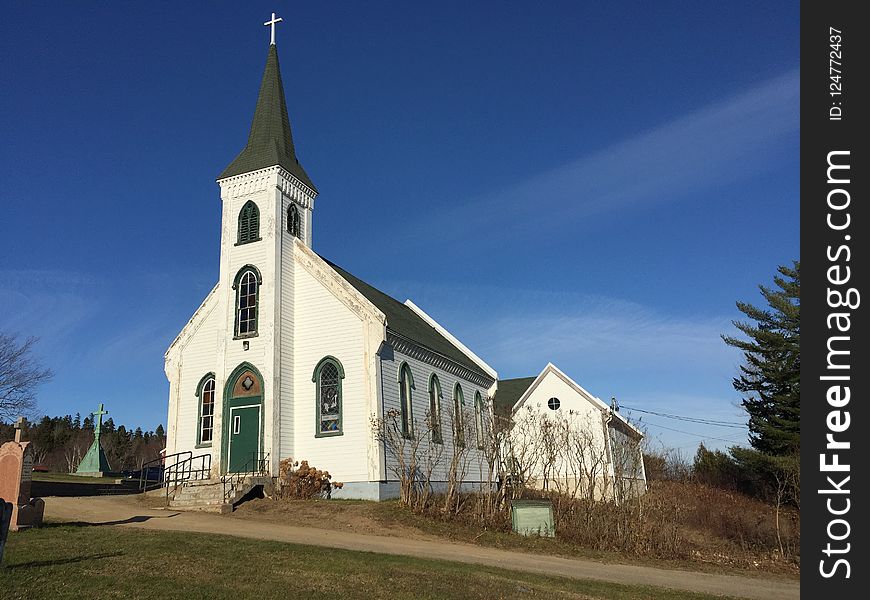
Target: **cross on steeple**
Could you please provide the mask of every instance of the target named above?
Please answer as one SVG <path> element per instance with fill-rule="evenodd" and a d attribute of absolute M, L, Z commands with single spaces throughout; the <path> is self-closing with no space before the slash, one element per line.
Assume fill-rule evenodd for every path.
<path fill-rule="evenodd" d="M 104 404 L 100 403 L 98 406 L 98 411 L 91 413 L 95 418 L 94 429 L 95 437 L 99 438 L 102 422 L 102 415 L 108 414 L 108 411 L 104 411 Z"/>
<path fill-rule="evenodd" d="M 278 23 L 283 21 L 283 18 L 277 17 L 276 19 L 276 15 L 273 11 L 271 20 L 264 23 L 265 26 L 271 26 L 271 38 L 270 45 L 276 45 L 275 36 L 275 25 Z"/>

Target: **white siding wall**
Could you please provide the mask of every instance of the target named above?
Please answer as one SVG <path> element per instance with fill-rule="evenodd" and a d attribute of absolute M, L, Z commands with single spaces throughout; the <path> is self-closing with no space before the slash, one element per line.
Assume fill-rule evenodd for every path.
<path fill-rule="evenodd" d="M 206 306 L 198 322 L 191 323 L 194 331 L 180 348 L 180 359 L 177 364 L 176 379 L 170 381 L 172 400 L 170 410 L 170 422 L 168 430 L 167 454 L 190 451 L 195 455 L 209 452 L 208 448 L 200 449 L 195 448 L 198 428 L 199 399 L 196 395 L 197 387 L 203 376 L 210 372 L 216 372 L 216 358 L 218 342 L 217 327 L 219 320 L 216 298 L 211 302 L 211 306 Z M 220 406 L 220 399 L 216 397 L 216 412 Z"/>
<path fill-rule="evenodd" d="M 456 382 L 462 387 L 465 403 L 464 412 L 466 437 L 465 445 L 469 450 L 469 469 L 465 481 L 472 482 L 486 481 L 488 470 L 483 452 L 479 450 L 474 431 L 474 404 L 475 392 L 479 391 L 484 402 L 483 427 L 490 427 L 489 402 L 486 389 L 415 358 L 394 351 L 382 353 L 382 390 L 384 414 L 391 410 L 401 410 L 399 370 L 403 363 L 407 363 L 410 368 L 414 382 L 412 393 L 413 416 L 417 433 L 426 428 L 425 421 L 430 409 L 429 386 L 430 377 L 433 372 L 437 375 L 441 389 L 441 427 L 444 450 L 443 457 L 439 466 L 433 473 L 433 481 L 446 481 L 449 457 L 453 454 L 454 435 L 451 426 L 451 415 L 454 405 L 453 395 Z M 387 464 L 386 478 L 392 480 L 397 477 Z"/>
<path fill-rule="evenodd" d="M 372 404 L 366 370 L 371 368 L 370 350 L 367 346 L 364 320 L 347 306 L 316 277 L 298 262 L 293 268 L 294 278 L 294 299 L 293 336 L 292 395 L 282 401 L 285 407 L 292 407 L 292 416 L 286 422 L 292 424 L 292 433 L 285 431 L 280 459 L 291 457 L 297 460 L 308 460 L 310 465 L 330 471 L 336 482 L 369 481 L 371 476 L 369 465 L 370 411 Z M 316 438 L 316 385 L 312 378 L 315 367 L 325 356 L 333 356 L 341 362 L 345 375 L 342 384 L 342 435 Z"/>
<path fill-rule="evenodd" d="M 596 472 L 601 475 L 595 479 L 608 478 L 612 474 L 602 409 L 551 370 L 542 379 L 513 416 L 514 424 L 511 440 L 517 454 L 522 452 L 521 448 L 532 448 L 535 440 L 539 440 L 538 431 L 541 417 L 569 422 L 576 436 L 584 433 L 591 436 L 585 454 L 585 465 L 597 464 Z M 536 481 L 530 483 L 540 486 L 545 475 L 552 481 L 556 477 L 571 487 L 576 479 L 578 464 L 576 460 L 570 461 L 564 456 L 565 448 L 560 446 L 558 455 L 552 463 L 539 448 L 526 463 L 532 466 L 530 477 Z M 561 404 L 555 412 L 548 407 L 549 398 L 558 398 Z M 531 438 L 523 432 L 530 432 Z M 601 487 L 600 481 L 596 486 Z"/>

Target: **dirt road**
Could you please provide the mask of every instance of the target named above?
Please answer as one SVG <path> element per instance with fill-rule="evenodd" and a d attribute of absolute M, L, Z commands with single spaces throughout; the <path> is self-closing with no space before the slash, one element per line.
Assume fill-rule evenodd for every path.
<path fill-rule="evenodd" d="M 401 555 L 468 563 L 580 579 L 593 579 L 633 585 L 647 585 L 736 597 L 764 600 L 786 600 L 800 598 L 798 581 L 774 580 L 661 569 L 648 566 L 608 564 L 593 561 L 542 555 L 535 555 L 443 541 L 409 539 L 309 528 L 230 518 L 212 514 L 144 508 L 133 496 L 106 496 L 82 498 L 46 497 L 46 519 L 164 530 L 198 532 L 339 548 L 349 550 Z"/>

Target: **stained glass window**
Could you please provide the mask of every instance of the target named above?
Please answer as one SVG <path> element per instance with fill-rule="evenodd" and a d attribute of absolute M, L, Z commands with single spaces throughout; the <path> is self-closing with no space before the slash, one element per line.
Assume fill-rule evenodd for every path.
<path fill-rule="evenodd" d="M 329 359 L 320 366 L 318 386 L 319 416 L 319 433 L 332 433 L 339 432 L 341 428 L 341 380 L 338 366 Z"/>

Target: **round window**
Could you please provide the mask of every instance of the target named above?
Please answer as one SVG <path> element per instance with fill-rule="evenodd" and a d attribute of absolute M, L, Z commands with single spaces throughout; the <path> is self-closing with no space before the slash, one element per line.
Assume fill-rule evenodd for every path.
<path fill-rule="evenodd" d="M 560 408 L 560 400 L 557 398 L 553 397 L 548 400 L 548 405 L 549 409 L 554 410 L 554 411 Z"/>

